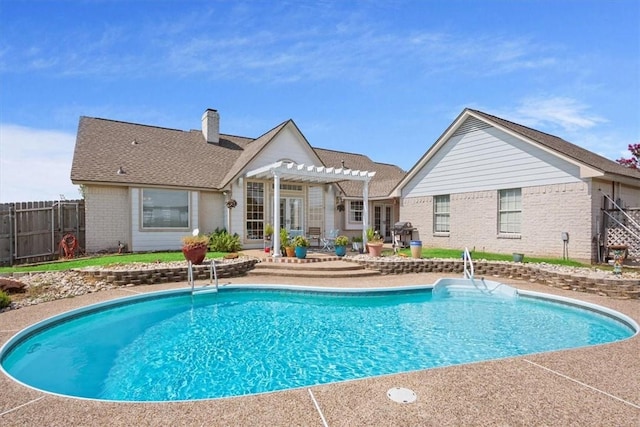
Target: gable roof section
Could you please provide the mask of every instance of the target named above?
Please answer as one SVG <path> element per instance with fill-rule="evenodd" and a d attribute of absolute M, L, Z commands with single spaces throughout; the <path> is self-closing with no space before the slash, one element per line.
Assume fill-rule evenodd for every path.
<path fill-rule="evenodd" d="M 476 110 L 469 109 L 467 110 L 497 125 L 538 143 L 549 149 L 603 172 L 640 179 L 640 172 L 634 169 L 628 168 L 615 162 L 567 141 L 559 137 L 529 128 L 489 114 Z"/>
<path fill-rule="evenodd" d="M 598 175 L 611 174 L 640 180 L 640 171 L 628 168 L 556 136 L 539 131 L 480 111 L 466 108 L 409 171 L 406 176 L 393 191 L 394 195 L 399 195 L 400 189 L 408 183 L 426 164 L 446 142 L 465 122 L 469 117 L 473 117 L 526 141 L 537 145 L 544 150 L 582 167 L 581 170 L 590 170 Z"/>
<path fill-rule="evenodd" d="M 71 171 L 72 182 L 82 183 L 86 182 L 131 185 L 153 185 L 188 188 L 218 188 L 228 170 L 229 166 L 235 163 L 252 139 L 228 135 L 220 135 L 220 144 L 207 144 L 200 130 L 185 131 L 81 116 Z M 124 174 L 118 174 L 119 167 L 123 169 Z"/>
<path fill-rule="evenodd" d="M 324 165 L 328 167 L 341 168 L 343 167 L 354 170 L 376 171 L 375 175 L 369 184 L 369 198 L 383 198 L 388 197 L 391 192 L 405 176 L 406 172 L 394 165 L 375 162 L 368 157 L 363 155 L 318 148 L 314 148 Z M 342 189 L 346 197 L 354 197 L 361 198 L 364 183 L 356 181 L 345 181 L 339 183 L 340 188 Z"/>
<path fill-rule="evenodd" d="M 206 142 L 200 130 L 185 131 L 84 116 L 80 119 L 71 172 L 71 180 L 77 184 L 89 183 L 111 185 L 161 186 L 166 187 L 221 190 L 247 167 L 283 129 L 292 125 L 308 145 L 307 141 L 292 120 L 287 120 L 255 139 L 251 138 L 221 134 L 219 144 L 211 144 Z M 385 198 L 406 174 L 397 166 L 374 162 L 364 155 L 314 148 L 309 145 L 319 160 L 322 166 L 340 168 L 343 160 L 347 168 L 355 170 L 376 171 L 375 175 L 369 184 L 369 198 Z M 362 197 L 362 182 L 345 181 L 339 183 L 346 196 Z M 120 167 L 125 173 L 118 174 Z"/>
<path fill-rule="evenodd" d="M 291 120 L 288 120 L 275 127 L 254 140 L 249 144 L 245 148 L 233 165 L 226 174 L 221 185 L 221 188 L 225 186 L 237 176 L 242 170 L 242 169 L 248 165 L 250 161 L 254 159 L 260 152 Z"/>

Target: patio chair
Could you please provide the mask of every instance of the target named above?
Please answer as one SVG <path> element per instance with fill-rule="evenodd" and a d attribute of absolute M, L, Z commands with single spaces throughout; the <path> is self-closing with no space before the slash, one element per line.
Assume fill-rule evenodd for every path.
<path fill-rule="evenodd" d="M 308 238 L 311 244 L 311 240 L 316 240 L 318 244 L 314 246 L 320 246 L 321 235 L 322 235 L 320 227 L 309 227 L 308 234 Z"/>
<path fill-rule="evenodd" d="M 335 247 L 335 240 L 338 235 L 340 230 L 339 229 L 335 229 L 329 231 L 326 236 L 320 238 L 323 245 L 322 250 L 333 251 Z"/>

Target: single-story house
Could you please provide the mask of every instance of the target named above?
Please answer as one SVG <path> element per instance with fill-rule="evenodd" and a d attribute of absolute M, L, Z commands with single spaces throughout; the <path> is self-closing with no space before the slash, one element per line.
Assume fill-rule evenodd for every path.
<path fill-rule="evenodd" d="M 605 216 L 614 205 L 623 208 L 640 206 L 640 172 L 623 166 L 562 139 L 473 109 L 465 109 L 409 171 L 390 196 L 400 199 L 400 219 L 411 222 L 418 232 L 412 238 L 421 240 L 424 246 L 475 249 L 479 251 L 545 256 L 597 261 L 606 256 L 603 252 L 614 243 L 638 247 L 638 241 L 633 235 L 640 235 L 640 230 L 619 235 L 620 241 L 615 242 L 615 237 L 605 225 L 614 223 Z M 618 212 L 620 227 L 635 222 Z"/>
<path fill-rule="evenodd" d="M 389 195 L 407 173 L 397 166 L 375 162 L 364 155 L 312 147 L 292 120 L 287 120 L 257 138 L 220 134 L 220 114 L 209 108 L 202 114 L 202 129 L 186 131 L 91 117 L 80 118 L 71 172 L 72 183 L 83 186 L 86 214 L 86 251 L 93 252 L 116 249 L 125 243 L 130 251 L 172 250 L 181 248 L 181 237 L 196 229 L 205 234 L 223 228 L 238 234 L 244 248 L 263 248 L 265 225 L 272 224 L 276 230 L 286 228 L 292 234 L 308 234 L 311 228 L 323 235 L 337 229 L 349 236 L 362 236 L 366 228 L 373 227 L 390 241 L 390 227 L 399 217 L 399 201 Z M 274 236 L 274 255 L 279 255 L 278 232 Z"/>

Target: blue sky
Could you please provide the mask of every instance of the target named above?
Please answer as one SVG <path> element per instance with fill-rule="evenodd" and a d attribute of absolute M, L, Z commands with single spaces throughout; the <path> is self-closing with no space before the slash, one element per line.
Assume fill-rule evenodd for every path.
<path fill-rule="evenodd" d="M 289 118 L 293 119 L 312 146 L 366 154 L 375 161 L 395 164 L 408 171 L 466 106 L 475 108 L 560 137 L 614 160 L 626 154 L 627 144 L 640 142 L 640 3 L 636 0 L 567 0 L 331 1 L 327 0 L 269 1 L 115 1 L 35 1 L 1 0 L 0 5 L 0 202 L 79 198 L 79 194 L 69 177 L 79 116 L 90 116 L 186 130 L 199 128 L 201 115 L 207 107 L 220 111 L 222 133 L 256 137 Z"/>

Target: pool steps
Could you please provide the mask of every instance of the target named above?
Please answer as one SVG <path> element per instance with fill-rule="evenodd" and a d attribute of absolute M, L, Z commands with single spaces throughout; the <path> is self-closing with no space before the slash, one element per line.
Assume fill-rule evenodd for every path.
<path fill-rule="evenodd" d="M 476 294 L 480 294 L 512 298 L 517 297 L 518 292 L 515 288 L 499 282 L 491 281 L 487 281 L 483 278 L 478 279 L 474 278 L 474 268 L 472 259 L 469 250 L 465 247 L 463 254 L 463 279 L 449 278 L 443 278 L 438 280 L 434 285 L 432 295 L 435 297 L 449 296 L 453 294 L 461 295 Z"/>
<path fill-rule="evenodd" d="M 516 298 L 519 292 L 514 288 L 508 285 L 498 282 L 485 280 L 484 278 L 443 278 L 436 281 L 434 285 L 432 293 L 434 297 L 442 297 L 458 295 L 480 294 L 506 298 Z"/>

